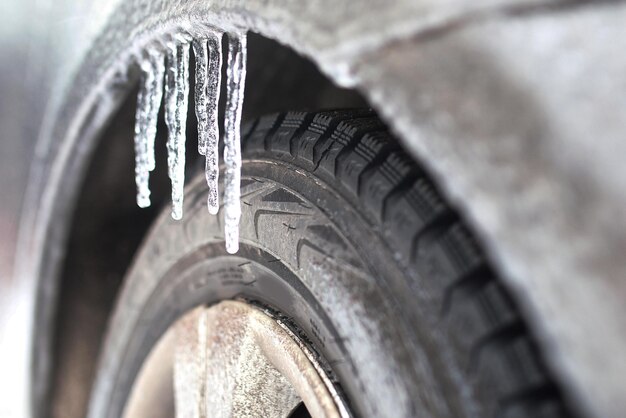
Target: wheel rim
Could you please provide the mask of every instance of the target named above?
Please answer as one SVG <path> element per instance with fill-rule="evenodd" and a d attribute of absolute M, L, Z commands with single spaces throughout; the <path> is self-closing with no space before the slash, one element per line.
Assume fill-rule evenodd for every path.
<path fill-rule="evenodd" d="M 123 414 L 123 418 L 154 417 L 250 417 L 254 416 L 275 417 L 290 417 L 294 410 L 301 411 L 303 403 L 311 417 L 341 418 L 351 416 L 331 381 L 313 354 L 289 327 L 269 312 L 242 301 L 224 301 L 210 307 L 198 307 L 187 313 L 170 327 L 153 348 L 144 362 L 134 383 Z"/>

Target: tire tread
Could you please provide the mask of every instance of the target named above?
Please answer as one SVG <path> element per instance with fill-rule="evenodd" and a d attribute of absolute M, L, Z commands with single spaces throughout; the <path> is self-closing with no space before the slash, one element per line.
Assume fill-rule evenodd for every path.
<path fill-rule="evenodd" d="M 310 170 L 340 187 L 364 210 L 402 266 L 416 277 L 429 277 L 436 281 L 439 292 L 440 332 L 447 334 L 460 355 L 467 360 L 466 371 L 478 388 L 497 388 L 497 395 L 491 397 L 493 417 L 533 417 L 562 418 L 570 416 L 560 392 L 550 378 L 536 344 L 517 307 L 487 261 L 466 225 L 444 201 L 433 182 L 397 144 L 385 125 L 371 109 L 314 112 L 291 112 L 263 117 L 254 122 L 243 139 L 244 155 L 252 155 L 269 150 L 297 165 Z"/>

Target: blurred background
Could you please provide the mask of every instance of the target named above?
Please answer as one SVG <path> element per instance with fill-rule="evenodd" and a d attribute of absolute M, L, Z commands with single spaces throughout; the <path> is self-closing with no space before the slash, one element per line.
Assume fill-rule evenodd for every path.
<path fill-rule="evenodd" d="M 3 372 L 0 377 L 0 417 L 17 417 L 23 414 L 24 399 L 20 399 L 19 388 L 25 383 L 20 380 L 26 363 L 26 348 L 23 340 L 19 342 L 26 320 L 20 307 L 27 304 L 25 298 L 19 299 L 19 283 L 13 275 L 15 250 L 17 245 L 19 216 L 33 154 L 46 103 L 45 99 L 50 88 L 50 81 L 47 76 L 48 66 L 45 59 L 50 57 L 51 26 L 47 22 L 44 2 L 27 0 L 23 1 L 8 0 L 0 3 L 0 303 L 0 368 Z"/>
<path fill-rule="evenodd" d="M 68 59 L 78 52 L 93 31 L 85 29 L 86 20 L 95 23 L 93 18 L 104 12 L 95 8 L 91 1 L 6 0 L 0 3 L 0 180 L 2 197 L 0 201 L 0 272 L 3 286 L 9 286 L 12 269 L 14 249 L 17 238 L 17 224 L 21 203 L 26 185 L 29 168 L 34 156 L 35 145 L 52 89 L 54 76 L 60 71 L 67 71 Z"/>
<path fill-rule="evenodd" d="M 54 86 L 53 80 L 59 71 L 68 71 L 67 64 L 78 55 L 105 14 L 102 6 L 90 1 L 40 0 L 3 0 L 0 4 L 0 371 L 0 417 L 23 417 L 25 403 L 22 378 L 28 365 L 26 358 L 26 330 L 29 319 L 29 302 L 26 296 L 28 284 L 21 282 L 14 272 L 14 257 L 17 244 L 20 213 L 31 166 L 36 159 L 36 144 L 44 119 L 45 110 L 50 104 Z"/>

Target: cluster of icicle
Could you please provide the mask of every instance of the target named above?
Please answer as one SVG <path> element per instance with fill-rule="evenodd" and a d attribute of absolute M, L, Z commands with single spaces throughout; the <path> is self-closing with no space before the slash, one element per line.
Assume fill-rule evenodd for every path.
<path fill-rule="evenodd" d="M 209 191 L 208 198 L 208 212 L 217 215 L 219 208 L 218 178 L 219 174 L 218 145 L 219 140 L 218 113 L 218 104 L 220 92 L 222 60 L 222 31 L 212 31 L 201 39 L 191 39 L 188 35 L 178 34 L 167 45 L 165 54 L 160 50 L 151 50 L 139 59 L 142 76 L 138 95 L 135 130 L 137 205 L 142 208 L 150 206 L 149 172 L 155 169 L 155 141 L 159 108 L 164 94 L 165 119 L 168 130 L 167 148 L 168 172 L 172 187 L 172 217 L 177 220 L 182 219 L 185 164 L 186 122 L 189 88 L 189 51 L 192 46 L 196 63 L 195 74 L 195 110 L 198 126 L 198 152 L 206 157 L 205 172 Z M 225 166 L 224 215 L 226 251 L 236 253 L 239 247 L 241 153 L 240 146 L 240 127 L 246 70 L 246 32 L 228 33 L 227 85 L 224 130 L 224 160 Z"/>

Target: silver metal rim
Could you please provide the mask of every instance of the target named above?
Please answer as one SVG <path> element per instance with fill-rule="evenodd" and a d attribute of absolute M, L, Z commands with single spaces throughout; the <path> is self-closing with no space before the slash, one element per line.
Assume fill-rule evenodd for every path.
<path fill-rule="evenodd" d="M 333 383 L 310 350 L 285 323 L 268 312 L 246 302 L 228 300 L 209 307 L 198 307 L 188 312 L 170 327 L 154 346 L 144 362 L 134 383 L 123 414 L 123 418 L 162 417 L 190 418 L 195 417 L 288 417 L 303 402 L 312 417 L 345 418 L 351 415 Z"/>

